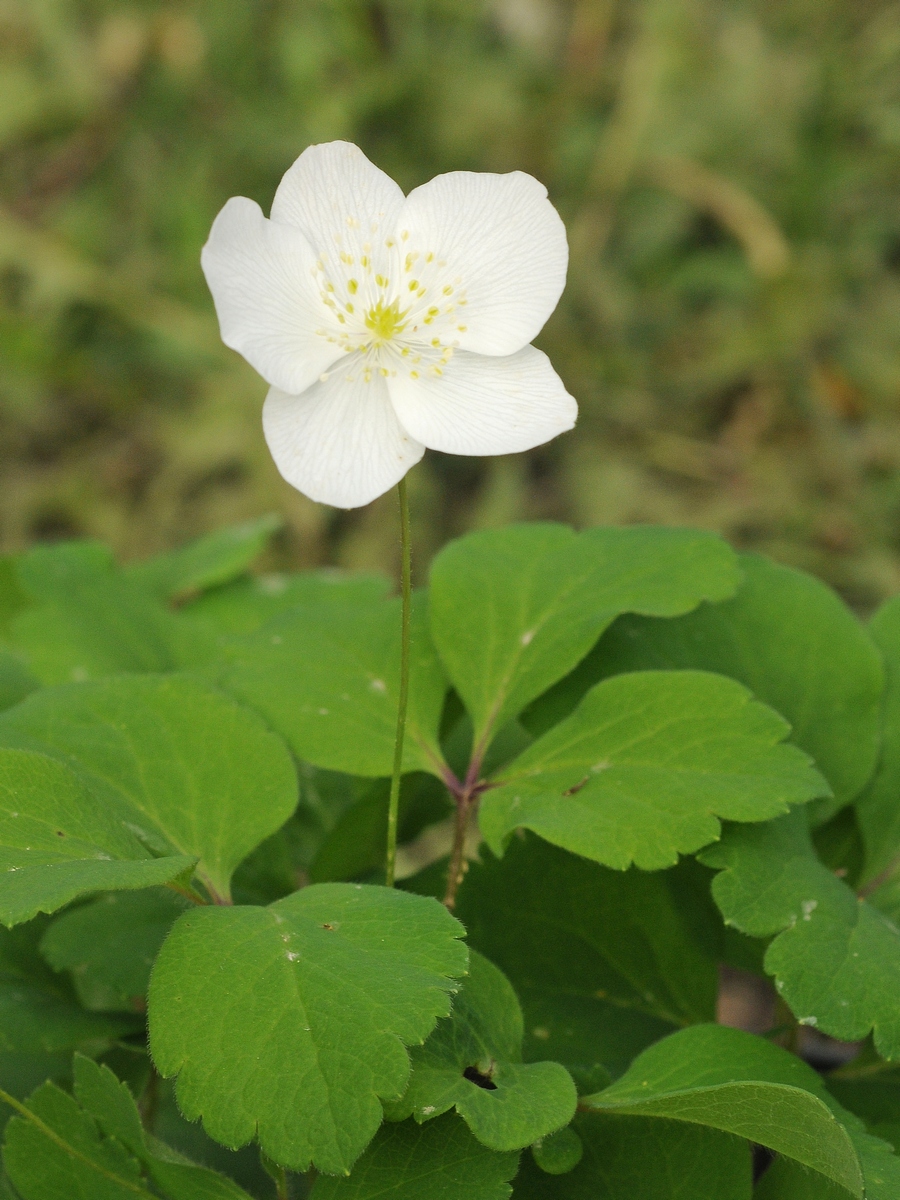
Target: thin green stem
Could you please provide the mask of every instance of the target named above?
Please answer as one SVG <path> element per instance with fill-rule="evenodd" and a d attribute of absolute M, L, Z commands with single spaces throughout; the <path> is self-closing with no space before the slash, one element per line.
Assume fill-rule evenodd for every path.
<path fill-rule="evenodd" d="M 85 1164 L 98 1174 L 125 1189 L 148 1200 L 155 1200 L 154 1195 L 142 1186 L 107 1169 L 72 1146 L 54 1130 L 20 1101 L 0 1088 L 0 1101 L 8 1105 L 33 1124 L 54 1144 L 72 1158 Z"/>
<path fill-rule="evenodd" d="M 400 788 L 408 700 L 410 643 L 411 591 L 411 547 L 409 506 L 405 476 L 398 485 L 401 534 L 401 592 L 402 600 L 400 677 L 396 734 L 388 813 L 385 882 L 388 887 L 393 887 L 395 877 Z"/>

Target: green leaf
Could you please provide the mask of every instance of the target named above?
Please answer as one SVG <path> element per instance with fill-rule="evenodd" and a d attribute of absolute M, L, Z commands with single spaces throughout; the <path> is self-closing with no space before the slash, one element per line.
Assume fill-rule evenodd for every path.
<path fill-rule="evenodd" d="M 8 1123 L 3 1157 L 6 1170 L 24 1200 L 50 1200 L 58 1196 L 70 1200 L 132 1200 L 136 1196 L 150 1198 L 161 1194 L 169 1200 L 251 1200 L 246 1192 L 230 1180 L 205 1167 L 197 1166 L 145 1134 L 131 1092 L 108 1070 L 82 1057 L 75 1057 L 75 1097 L 71 1097 L 49 1082 L 37 1090 L 26 1103 L 30 1115 L 16 1116 Z"/>
<path fill-rule="evenodd" d="M 198 679 L 179 676 L 136 676 L 42 690 L 0 717 L 0 743 L 39 750 L 62 760 L 82 777 L 88 789 L 81 807 L 92 821 L 117 832 L 114 844 L 96 843 L 119 856 L 147 859 L 151 853 L 199 860 L 197 874 L 216 895 L 228 897 L 230 876 L 240 861 L 292 814 L 297 800 L 296 772 L 285 745 L 256 715 Z M 148 885 L 173 878 L 157 865 L 157 877 L 140 884 L 94 882 L 89 890 Z M 0 844 L 24 845 L 31 842 L 6 843 L 12 818 L 4 817 L 0 826 Z M 21 822 L 26 811 L 17 801 Z M 55 832 L 51 830 L 44 837 L 50 844 Z"/>
<path fill-rule="evenodd" d="M 77 1050 L 94 1055 L 105 1052 L 116 1039 L 139 1030 L 141 1023 L 132 1016 L 109 1016 L 86 1012 L 77 1003 L 73 990 L 64 976 L 55 975 L 41 958 L 37 948 L 44 922 L 38 921 L 11 931 L 0 928 L 0 1087 L 22 1098 L 47 1078 L 67 1080 L 71 1069 L 72 1051 Z M 6 1120 L 9 1112 L 0 1112 L 0 1119 Z"/>
<path fill-rule="evenodd" d="M 517 1150 L 566 1126 L 575 1112 L 577 1098 L 573 1080 L 563 1066 L 554 1062 L 522 1063 L 523 1018 L 516 995 L 503 973 L 477 953 L 471 951 L 468 976 L 454 1002 L 452 1015 L 439 1023 L 424 1045 L 411 1051 L 412 1072 L 408 1088 L 401 1100 L 384 1105 L 388 1120 L 402 1120 L 411 1115 L 421 1123 L 455 1108 L 481 1143 L 497 1151 Z"/>
<path fill-rule="evenodd" d="M 107 548 L 91 543 L 65 543 L 54 546 L 36 546 L 18 561 L 18 575 L 23 588 L 40 603 L 19 613 L 12 621 L 10 640 L 24 655 L 31 671 L 44 685 L 89 679 L 122 672 L 166 671 L 176 666 L 176 620 L 151 595 L 117 571 Z"/>
<path fill-rule="evenodd" d="M 886 671 L 881 754 L 876 773 L 862 794 L 858 797 L 856 806 L 857 818 L 865 849 L 865 861 L 862 882 L 872 883 L 896 867 L 900 846 L 900 806 L 896 803 L 900 789 L 900 596 L 887 602 L 874 616 L 869 627 L 872 637 L 882 652 Z"/>
<path fill-rule="evenodd" d="M 511 1193 L 509 1182 L 516 1173 L 518 1154 L 493 1152 L 477 1142 L 460 1119 L 450 1113 L 421 1127 L 412 1121 L 383 1126 L 348 1178 L 320 1176 L 313 1187 L 310 1200 L 425 1200 L 507 1200 Z"/>
<path fill-rule="evenodd" d="M 432 635 L 452 682 L 474 720 L 476 745 L 487 743 L 490 734 L 570 670 L 583 657 L 614 618 L 625 611 L 664 616 L 687 612 L 704 599 L 719 600 L 734 593 L 739 577 L 733 552 L 720 538 L 700 531 L 645 527 L 596 529 L 577 534 L 564 525 L 532 524 L 475 532 L 449 544 L 435 557 L 431 573 L 430 604 Z"/>
<path fill-rule="evenodd" d="M 790 1159 L 778 1158 L 770 1166 L 754 1190 L 752 1200 L 846 1200 L 847 1194 L 845 1189 L 824 1179 L 819 1173 L 811 1171 Z M 875 1193 L 866 1193 L 869 1200 Z"/>
<path fill-rule="evenodd" d="M 579 1135 L 570 1125 L 538 1141 L 531 1146 L 532 1156 L 536 1165 L 546 1174 L 557 1175 L 569 1173 L 578 1165 L 584 1155 L 584 1145 Z"/>
<path fill-rule="evenodd" d="M 467 954 L 460 924 L 436 901 L 389 889 L 346 884 L 316 884 L 264 908 L 202 908 L 186 913 L 175 925 L 157 959 L 151 979 L 149 1006 L 151 1047 L 158 1069 L 166 1076 L 178 1074 L 178 1104 L 189 1119 L 203 1118 L 207 1133 L 234 1148 L 258 1135 L 261 1147 L 274 1161 L 303 1172 L 311 1162 L 324 1172 L 346 1172 L 368 1143 L 382 1119 L 379 1098 L 398 1099 L 408 1082 L 409 1058 L 404 1046 L 422 1043 L 438 1017 L 449 1015 L 453 979 L 466 972 Z"/>
<path fill-rule="evenodd" d="M 200 591 L 226 583 L 243 573 L 268 543 L 272 535 L 282 527 L 283 519 L 277 514 L 269 514 L 260 518 L 215 531 L 174 550 L 126 568 L 125 576 L 162 600 L 169 600 L 194 591 Z"/>
<path fill-rule="evenodd" d="M 136 832 L 128 813 L 108 808 L 67 765 L 45 755 L 29 751 L 0 749 L 0 921 L 10 926 L 31 919 L 38 911 L 52 912 L 82 894 L 115 888 L 142 888 L 169 882 L 194 866 L 195 857 L 177 853 L 156 857 Z"/>
<path fill-rule="evenodd" d="M 230 661 L 221 674 L 222 685 L 259 711 L 281 733 L 298 756 L 314 765 L 364 776 L 390 776 L 392 769 L 397 716 L 400 646 L 400 600 L 395 598 L 365 605 L 326 605 L 297 609 L 271 621 L 257 633 L 232 641 L 228 650 Z M 409 704 L 403 769 L 440 773 L 442 760 L 437 739 L 446 683 L 426 628 L 423 596 L 414 597 Z"/>
<path fill-rule="evenodd" d="M 785 721 L 733 680 L 699 671 L 645 672 L 611 678 L 592 688 L 572 715 L 549 731 L 502 771 L 482 800 L 479 824 L 486 841 L 497 854 L 515 828 L 527 827 L 548 841 L 620 870 L 634 863 L 646 871 L 666 867 L 720 836 L 720 818 L 749 822 L 764 821 L 787 811 L 788 807 L 828 793 L 828 786 L 798 747 L 780 744 L 790 731 Z"/>
<path fill-rule="evenodd" d="M 754 937 L 777 935 L 765 954 L 765 970 L 775 976 L 777 990 L 799 1020 L 843 1040 L 856 1041 L 873 1029 L 877 1050 L 887 1059 L 900 1058 L 900 931 L 871 905 L 861 899 L 817 859 L 802 811 L 766 825 L 729 829 L 720 844 L 704 852 L 702 861 L 722 871 L 712 884 L 713 895 L 727 923 Z"/>
<path fill-rule="evenodd" d="M 717 987 L 716 966 L 694 939 L 687 917 L 687 905 L 674 901 L 672 888 L 683 869 L 657 874 L 612 871 L 529 836 L 514 839 L 502 861 L 484 851 L 481 864 L 473 862 L 460 889 L 455 912 L 467 927 L 469 943 L 496 963 L 509 978 L 525 1009 L 526 1060 L 553 1058 L 567 1065 L 584 1087 L 593 1087 L 620 1072 L 642 1048 L 684 1022 L 713 1019 Z"/>
<path fill-rule="evenodd" d="M 189 902 L 172 891 L 150 889 L 132 893 L 110 893 L 61 915 L 49 925 L 41 941 L 41 953 L 56 971 L 70 971 L 82 1005 L 92 1010 L 143 1009 L 152 964 L 172 924 L 189 906 Z"/>
<path fill-rule="evenodd" d="M 384 575 L 353 573 L 327 568 L 290 574 L 273 574 L 246 577 L 206 592 L 183 607 L 182 612 L 196 622 L 211 626 L 224 634 L 242 635 L 252 633 L 272 619 L 298 607 L 327 607 L 346 604 L 370 606 L 385 598 L 391 585 Z"/>
<path fill-rule="evenodd" d="M 749 1147 L 741 1140 L 712 1129 L 669 1121 L 593 1114 L 578 1116 L 575 1126 L 584 1146 L 584 1156 L 574 1170 L 552 1180 L 525 1157 L 514 1187 L 514 1200 L 751 1200 L 751 1163 Z"/>
<path fill-rule="evenodd" d="M 623 1077 L 604 1090 L 581 1100 L 583 1106 L 607 1113 L 672 1119 L 702 1125 L 742 1137 L 792 1159 L 834 1181 L 857 1198 L 864 1195 L 863 1174 L 848 1124 L 860 1135 L 859 1123 L 842 1111 L 825 1090 L 817 1074 L 793 1055 L 754 1035 L 722 1026 L 700 1025 L 677 1032 L 641 1053 Z"/>
<path fill-rule="evenodd" d="M 598 680 L 615 674 L 647 669 L 697 668 L 736 678 L 791 723 L 793 741 L 811 755 L 833 789 L 834 800 L 816 806 L 823 818 L 853 799 L 872 773 L 879 745 L 879 709 L 884 675 L 876 648 L 855 617 L 832 590 L 813 577 L 754 555 L 740 557 L 745 579 L 734 599 L 700 606 L 694 613 L 663 621 L 627 615 L 615 623 L 581 667 L 533 707 L 528 719 L 529 728 L 542 729 L 570 711 L 582 694 Z"/>

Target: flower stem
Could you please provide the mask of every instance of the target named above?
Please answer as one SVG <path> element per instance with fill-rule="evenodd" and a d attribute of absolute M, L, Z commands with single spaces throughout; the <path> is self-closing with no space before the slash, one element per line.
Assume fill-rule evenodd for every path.
<path fill-rule="evenodd" d="M 385 877 L 386 886 L 394 887 L 400 788 L 408 697 L 410 645 L 411 573 L 410 519 L 406 480 L 405 476 L 398 484 L 400 511 L 401 541 L 401 591 L 402 599 L 400 676 L 396 735 L 388 814 Z"/>

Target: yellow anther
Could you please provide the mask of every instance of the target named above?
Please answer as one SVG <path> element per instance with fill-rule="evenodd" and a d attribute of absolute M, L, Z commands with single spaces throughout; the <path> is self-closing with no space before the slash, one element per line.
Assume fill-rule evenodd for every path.
<path fill-rule="evenodd" d="M 356 294 L 358 289 L 358 281 L 355 279 L 350 279 L 348 282 L 348 289 L 351 294 Z"/>

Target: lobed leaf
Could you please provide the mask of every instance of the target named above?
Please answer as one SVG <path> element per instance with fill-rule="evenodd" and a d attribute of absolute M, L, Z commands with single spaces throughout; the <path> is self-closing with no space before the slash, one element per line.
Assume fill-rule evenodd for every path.
<path fill-rule="evenodd" d="M 581 1100 L 584 1107 L 609 1113 L 684 1121 L 731 1133 L 768 1148 L 812 1169 L 860 1199 L 865 1193 L 865 1180 L 854 1140 L 871 1142 L 857 1121 L 830 1098 L 817 1074 L 799 1059 L 762 1038 L 720 1025 L 697 1025 L 674 1034 L 642 1052 L 623 1077 L 604 1090 Z"/>
<path fill-rule="evenodd" d="M 496 1151 L 518 1150 L 566 1126 L 576 1111 L 577 1096 L 572 1079 L 563 1066 L 555 1062 L 522 1063 L 523 1020 L 516 994 L 502 973 L 479 954 L 470 951 L 469 973 L 455 999 L 451 1015 L 440 1022 L 425 1043 L 411 1051 L 412 1074 L 403 1099 L 385 1104 L 385 1117 L 396 1122 L 412 1115 L 420 1124 L 455 1108 L 481 1143 Z"/>
<path fill-rule="evenodd" d="M 227 663 L 220 677 L 223 686 L 261 713 L 301 759 L 325 768 L 373 778 L 392 774 L 399 682 L 400 600 L 394 599 L 370 603 L 311 606 L 295 609 L 267 623 L 260 631 L 229 643 Z M 413 609 L 410 694 L 403 768 L 440 774 L 442 759 L 438 743 L 438 727 L 447 684 L 428 635 L 422 597 L 415 598 Z"/>
<path fill-rule="evenodd" d="M 205 1167 L 198 1166 L 145 1134 L 131 1093 L 108 1069 L 77 1055 L 75 1063 L 75 1093 L 73 1098 L 50 1083 L 42 1085 L 27 1101 L 29 1115 L 15 1116 L 7 1125 L 3 1159 L 7 1174 L 24 1200 L 130 1200 L 160 1196 L 170 1200 L 250 1200 L 248 1194 L 234 1182 Z"/>
<path fill-rule="evenodd" d="M 871 905 L 861 899 L 817 859 L 802 811 L 766 825 L 729 829 L 720 844 L 703 852 L 703 861 L 721 871 L 712 884 L 713 895 L 727 923 L 754 937 L 776 936 L 765 954 L 765 969 L 776 978 L 776 988 L 799 1020 L 843 1040 L 860 1040 L 873 1030 L 877 1049 L 886 1059 L 900 1058 L 900 1012 L 896 1003 L 900 987 L 900 930 Z"/>
<path fill-rule="evenodd" d="M 43 754 L 22 750 L 0 749 L 0 921 L 9 926 L 29 920 L 38 912 L 52 912 L 81 895 L 108 889 L 138 889 L 169 882 L 193 868 L 196 857 L 176 852 L 157 857 L 136 832 L 129 813 L 106 808 L 67 765 Z"/>
<path fill-rule="evenodd" d="M 511 1193 L 509 1182 L 516 1173 L 518 1154 L 493 1152 L 477 1142 L 460 1119 L 450 1114 L 421 1126 L 411 1121 L 383 1126 L 348 1178 L 320 1176 L 313 1187 L 310 1200 L 424 1200 L 507 1200 Z"/>
<path fill-rule="evenodd" d="M 85 783 L 79 800 L 74 791 L 53 801 L 52 815 L 41 810 L 38 789 L 33 787 L 27 805 L 12 796 L 0 826 L 0 846 L 9 844 L 16 852 L 4 851 L 10 865 L 28 865 L 23 854 L 37 832 L 9 843 L 13 830 L 26 821 L 42 824 L 48 854 L 56 832 L 48 827 L 73 807 L 84 826 L 90 869 L 71 883 L 66 899 L 84 891 L 147 886 L 167 881 L 198 859 L 197 874 L 214 893 L 227 898 L 231 874 L 242 859 L 291 815 L 297 802 L 297 775 L 285 745 L 256 715 L 200 680 L 178 675 L 126 677 L 40 691 L 0 717 L 0 745 L 22 747 L 52 756 L 71 768 Z M 61 826 L 75 848 L 78 827 Z M 140 862 L 94 862 L 102 850 L 111 858 Z M 37 890 L 29 902 L 47 912 Z M 107 831 L 95 847 L 95 827 Z M 164 858 L 178 858 L 166 869 Z M 7 815 L 14 803 L 18 818 Z"/>
<path fill-rule="evenodd" d="M 346 1172 L 376 1132 L 382 1115 L 379 1099 L 399 1099 L 410 1075 L 407 1046 L 421 1043 L 450 1008 L 450 996 L 468 963 L 460 924 L 436 901 L 389 889 L 347 884 L 316 884 L 264 908 L 201 908 L 182 915 L 163 946 L 152 973 L 149 1002 L 151 1051 L 162 1075 L 176 1075 L 179 1106 L 191 1121 L 202 1116 L 207 1133 L 234 1148 L 257 1136 L 263 1151 L 276 1161 L 302 1172 L 312 1163 L 325 1172 Z"/>
<path fill-rule="evenodd" d="M 548 841 L 620 870 L 634 863 L 646 871 L 672 866 L 681 854 L 692 852 L 719 838 L 721 818 L 749 822 L 766 821 L 795 805 L 829 793 L 828 785 L 797 747 L 781 744 L 790 730 L 784 720 L 733 680 L 699 671 L 644 672 L 610 678 L 589 691 L 573 714 L 543 736 L 503 770 L 481 801 L 480 826 L 488 845 L 498 854 L 515 828 L 528 827 Z"/>
<path fill-rule="evenodd" d="M 476 745 L 485 745 L 493 732 L 574 667 L 618 614 L 632 611 L 664 616 L 687 612 L 703 600 L 718 600 L 733 594 L 739 578 L 734 554 L 722 539 L 701 531 L 646 527 L 595 529 L 578 534 L 562 524 L 529 524 L 472 533 L 447 545 L 432 564 L 429 606 L 432 635 L 451 680 L 474 721 Z"/>
<path fill-rule="evenodd" d="M 574 1123 L 584 1147 L 583 1157 L 571 1172 L 551 1178 L 524 1155 L 521 1170 L 515 1181 L 514 1200 L 750 1200 L 752 1185 L 750 1148 L 744 1141 L 710 1128 L 671 1121 L 582 1113 Z"/>
<path fill-rule="evenodd" d="M 536 703 L 525 720 L 531 729 L 541 730 L 565 716 L 592 684 L 611 675 L 649 669 L 701 669 L 726 675 L 744 684 L 758 698 L 783 715 L 792 725 L 792 740 L 812 757 L 832 788 L 833 800 L 816 802 L 816 810 L 822 819 L 854 798 L 871 775 L 879 748 L 879 707 L 885 679 L 878 652 L 858 620 L 834 592 L 814 577 L 755 555 L 739 556 L 744 579 L 733 599 L 699 605 L 692 613 L 663 621 L 628 615 L 616 622 L 580 667 Z"/>

